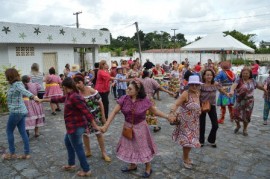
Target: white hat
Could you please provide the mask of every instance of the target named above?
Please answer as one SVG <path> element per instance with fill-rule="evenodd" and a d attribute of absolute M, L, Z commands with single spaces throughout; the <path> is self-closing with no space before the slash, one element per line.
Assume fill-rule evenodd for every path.
<path fill-rule="evenodd" d="M 122 69 L 124 67 L 120 66 L 117 66 L 117 69 Z"/>
<path fill-rule="evenodd" d="M 80 70 L 80 66 L 76 64 L 73 64 L 71 67 L 70 71 L 75 72 L 79 71 Z"/>
<path fill-rule="evenodd" d="M 200 85 L 204 83 L 201 83 L 198 75 L 191 75 L 189 78 L 188 84 L 199 84 Z"/>

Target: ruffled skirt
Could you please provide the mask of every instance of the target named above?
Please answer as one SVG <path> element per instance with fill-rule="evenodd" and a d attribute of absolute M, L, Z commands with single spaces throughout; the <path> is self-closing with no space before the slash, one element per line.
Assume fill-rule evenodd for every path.
<path fill-rule="evenodd" d="M 157 148 L 152 137 L 146 121 L 143 121 L 133 126 L 133 139 L 131 140 L 130 140 L 125 137 L 121 135 L 119 143 L 118 143 L 116 152 L 117 154 L 117 158 L 118 158 L 124 162 L 137 164 L 150 162 L 154 157 L 157 153 Z M 133 125 L 130 123 L 126 122 L 125 121 L 124 126 L 129 127 Z"/>

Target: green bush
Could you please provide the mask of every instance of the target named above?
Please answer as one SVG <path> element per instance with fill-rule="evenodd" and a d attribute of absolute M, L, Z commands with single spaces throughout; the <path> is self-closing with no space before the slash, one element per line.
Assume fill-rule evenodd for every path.
<path fill-rule="evenodd" d="M 233 65 L 248 65 L 252 63 L 254 61 L 250 60 L 245 60 L 241 58 L 237 58 L 239 59 L 231 59 Z"/>
<path fill-rule="evenodd" d="M 9 111 L 8 110 L 7 103 L 7 97 L 8 81 L 7 83 L 5 75 L 4 73 L 7 68 L 11 68 L 10 67 L 2 66 L 0 69 L 0 113 L 5 112 Z"/>

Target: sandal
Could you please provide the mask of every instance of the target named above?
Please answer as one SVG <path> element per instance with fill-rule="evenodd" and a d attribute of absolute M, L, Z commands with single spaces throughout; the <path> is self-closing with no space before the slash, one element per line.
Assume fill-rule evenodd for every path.
<path fill-rule="evenodd" d="M 87 158 L 92 156 L 92 154 L 90 150 L 89 152 L 85 152 L 85 155 Z"/>
<path fill-rule="evenodd" d="M 238 132 L 241 127 L 236 127 L 234 130 L 235 135 L 237 132 L 238 134 Z"/>
<path fill-rule="evenodd" d="M 243 136 L 248 136 L 247 130 L 243 130 Z"/>
<path fill-rule="evenodd" d="M 108 156 L 106 155 L 102 157 L 103 160 L 107 162 L 111 162 L 111 158 Z"/>
<path fill-rule="evenodd" d="M 136 166 L 133 168 L 132 169 L 130 165 L 129 167 L 125 167 L 120 170 L 124 173 L 137 170 L 137 166 Z"/>
<path fill-rule="evenodd" d="M 76 166 L 74 165 L 65 165 L 61 167 L 63 168 L 62 169 L 66 171 L 69 171 L 77 169 L 76 168 Z"/>
<path fill-rule="evenodd" d="M 149 178 L 150 177 L 152 173 L 152 169 L 150 169 L 150 173 L 148 173 L 145 171 L 142 176 L 144 178 Z"/>
<path fill-rule="evenodd" d="M 30 159 L 32 157 L 28 154 L 22 154 L 24 155 L 20 155 L 16 158 L 19 159 Z"/>
<path fill-rule="evenodd" d="M 3 160 L 8 160 L 15 159 L 18 157 L 16 156 L 18 155 L 14 154 L 6 153 L 8 154 L 3 154 L 2 157 Z"/>
<path fill-rule="evenodd" d="M 188 169 L 192 169 L 192 164 L 188 163 L 187 164 L 184 160 L 183 163 L 184 168 Z"/>
<path fill-rule="evenodd" d="M 87 177 L 91 176 L 91 171 L 90 170 L 87 172 L 81 171 L 77 172 L 77 176 L 82 177 Z"/>
<path fill-rule="evenodd" d="M 161 127 L 154 127 L 153 132 L 155 132 L 155 133 L 161 130 Z"/>

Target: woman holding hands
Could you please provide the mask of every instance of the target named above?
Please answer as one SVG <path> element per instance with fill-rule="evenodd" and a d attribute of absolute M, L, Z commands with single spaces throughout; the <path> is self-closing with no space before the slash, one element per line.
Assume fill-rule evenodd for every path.
<path fill-rule="evenodd" d="M 177 123 L 174 123 L 177 125 L 175 129 L 172 134 L 172 137 L 175 142 L 183 147 L 183 166 L 188 169 L 191 169 L 193 163 L 191 159 L 189 158 L 189 154 L 192 148 L 198 148 L 201 146 L 199 140 L 199 118 L 201 113 L 200 100 L 200 89 L 201 83 L 198 75 L 193 75 L 189 77 L 188 90 L 184 91 L 181 96 L 177 99 L 175 103 L 171 108 L 171 113 L 176 114 L 177 118 Z"/>
<path fill-rule="evenodd" d="M 243 122 L 243 135 L 246 136 L 248 135 L 247 130 L 248 125 L 251 120 L 252 110 L 253 112 L 254 100 L 254 90 L 257 88 L 263 91 L 267 92 L 267 90 L 263 88 L 263 86 L 258 84 L 254 78 L 252 76 L 252 72 L 250 68 L 244 67 L 241 72 L 239 77 L 234 83 L 231 88 L 229 95 L 232 96 L 235 92 L 236 94 L 236 101 L 234 107 L 234 119 L 237 125 L 234 131 L 234 133 L 238 133 L 238 132 L 241 127 L 239 122 Z"/>
<path fill-rule="evenodd" d="M 118 103 L 110 115 L 105 125 L 101 129 L 102 132 L 106 132 L 112 121 L 117 113 L 121 110 L 125 117 L 124 127 L 131 127 L 133 131 L 133 135 L 132 139 L 128 139 L 128 138 L 122 135 L 118 144 L 116 153 L 118 158 L 123 161 L 129 163 L 130 165 L 126 167 L 121 169 L 122 172 L 129 172 L 137 169 L 137 164 L 144 163 L 146 167 L 144 173 L 142 177 L 146 178 L 150 177 L 152 171 L 150 162 L 157 153 L 157 148 L 154 142 L 147 124 L 146 119 L 146 112 L 148 109 L 156 115 L 166 119 L 171 122 L 174 122 L 175 117 L 165 114 L 157 109 L 146 96 L 144 89 L 144 87 L 140 81 L 136 80 L 130 82 L 127 91 L 127 95 L 121 97 L 117 102 Z"/>

